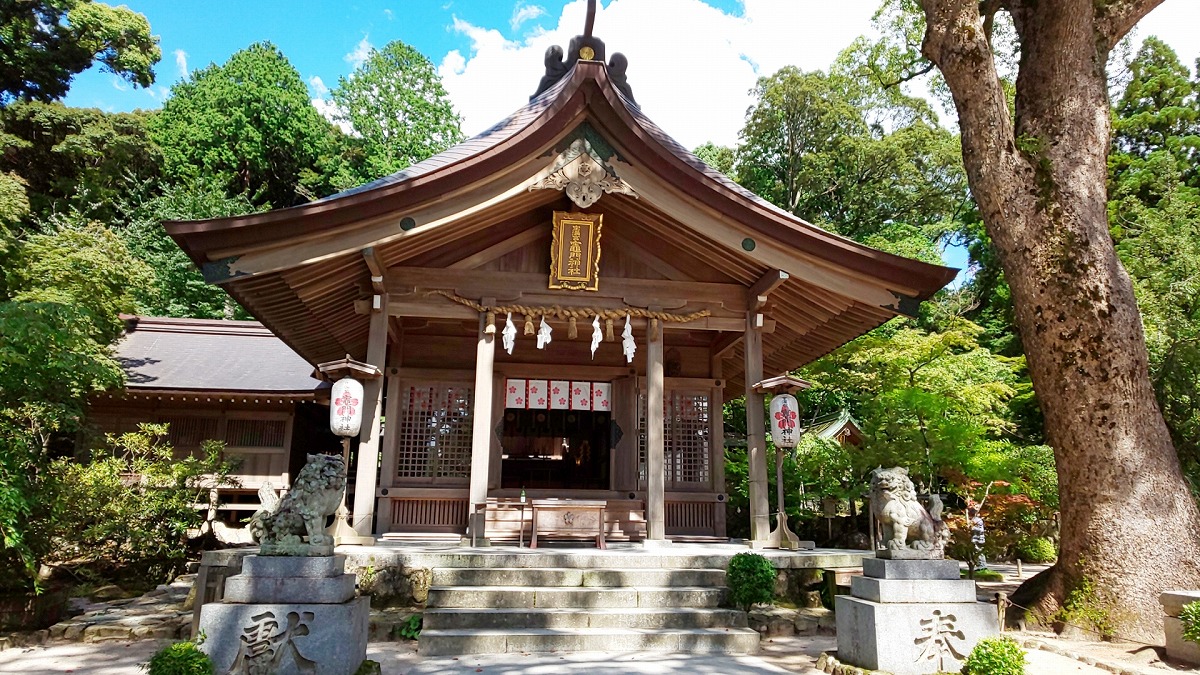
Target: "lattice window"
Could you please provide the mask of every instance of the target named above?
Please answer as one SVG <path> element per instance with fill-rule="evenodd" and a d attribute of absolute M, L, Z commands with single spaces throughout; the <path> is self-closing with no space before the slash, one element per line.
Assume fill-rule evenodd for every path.
<path fill-rule="evenodd" d="M 282 449 L 285 441 L 287 424 L 285 420 L 243 419 L 228 419 L 226 425 L 225 441 L 227 446 L 241 448 Z"/>
<path fill-rule="evenodd" d="M 460 482 L 470 476 L 472 436 L 472 407 L 473 391 L 471 387 L 440 384 L 411 385 L 402 391 L 400 418 L 397 425 L 397 478 L 447 479 L 451 482 Z"/>
<path fill-rule="evenodd" d="M 672 391 L 666 397 L 667 409 L 665 413 L 665 446 L 664 455 L 667 487 L 692 487 L 709 484 L 711 478 L 709 437 L 711 433 L 709 395 L 705 393 Z"/>
<path fill-rule="evenodd" d="M 188 451 L 199 449 L 203 441 L 210 440 L 219 440 L 219 418 L 187 415 L 162 415 L 159 422 L 169 424 L 168 439 L 173 448 L 177 451 Z"/>
<path fill-rule="evenodd" d="M 668 390 L 664 395 L 664 464 L 666 488 L 693 488 L 709 485 L 711 481 L 710 406 L 710 396 L 706 393 Z M 638 468 L 639 482 L 645 486 L 647 474 L 646 396 L 642 392 L 639 396 L 638 446 Z"/>

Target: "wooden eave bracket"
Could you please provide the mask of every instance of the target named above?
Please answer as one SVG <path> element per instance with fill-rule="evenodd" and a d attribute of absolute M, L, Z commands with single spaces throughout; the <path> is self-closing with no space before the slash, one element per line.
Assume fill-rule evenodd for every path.
<path fill-rule="evenodd" d="M 811 388 L 812 384 L 805 380 L 788 375 L 783 375 L 766 379 L 756 383 L 751 387 L 755 392 L 761 394 L 765 394 L 770 393 L 775 394 L 784 392 L 789 393 Z"/>
<path fill-rule="evenodd" d="M 335 381 L 348 376 L 358 380 L 372 380 L 383 376 L 379 368 L 370 364 L 352 359 L 348 353 L 344 359 L 317 364 L 317 372 L 314 376 L 327 381 Z"/>
<path fill-rule="evenodd" d="M 790 278 L 789 274 L 783 270 L 775 269 L 768 272 L 750 287 L 747 294 L 747 305 L 753 312 L 761 309 L 766 305 L 770 294 Z"/>
<path fill-rule="evenodd" d="M 386 292 L 385 281 L 385 266 L 377 250 L 373 246 L 362 249 L 362 254 L 366 265 L 371 275 L 371 282 L 372 288 L 375 294 L 383 294 Z"/>

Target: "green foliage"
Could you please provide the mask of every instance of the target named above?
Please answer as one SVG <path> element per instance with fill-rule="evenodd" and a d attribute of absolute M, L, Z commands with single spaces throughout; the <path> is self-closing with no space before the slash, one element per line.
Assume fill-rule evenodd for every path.
<path fill-rule="evenodd" d="M 732 176 L 734 171 L 735 149 L 725 146 L 718 146 L 710 142 L 706 143 L 696 148 L 693 153 L 710 167 L 728 176 Z"/>
<path fill-rule="evenodd" d="M 1024 651 L 1016 641 L 1008 637 L 989 637 L 979 641 L 973 649 L 964 663 L 962 670 L 963 675 L 1024 675 L 1025 671 L 1026 659 Z"/>
<path fill-rule="evenodd" d="M 1109 222 L 1119 256 L 1132 278 L 1142 318 L 1150 360 L 1151 377 L 1161 409 L 1194 492 L 1200 493 L 1200 381 L 1195 374 L 1200 371 L 1200 292 L 1200 176 L 1195 159 L 1200 149 L 1200 78 L 1188 80 L 1188 72 L 1171 49 L 1157 39 L 1148 38 L 1129 67 L 1133 76 L 1115 107 L 1113 148 L 1109 158 Z"/>
<path fill-rule="evenodd" d="M 104 71 L 112 73 L 136 86 L 147 87 L 154 82 L 153 66 L 162 58 L 157 37 L 150 34 L 150 26 L 145 17 L 122 5 L 117 7 L 88 0 L 35 0 L 8 4 L 0 14 L 0 107 L 17 99 L 51 101 L 65 96 L 73 76 L 98 63 Z"/>
<path fill-rule="evenodd" d="M 246 214 L 256 210 L 245 196 L 227 197 L 220 183 L 208 177 L 185 185 L 167 185 L 158 193 L 153 192 L 149 185 L 116 203 L 116 207 L 127 224 L 119 233 L 133 255 L 150 266 L 154 273 L 154 282 L 133 287 L 140 311 L 155 316 L 206 318 L 228 318 L 233 301 L 221 288 L 205 282 L 196 266 L 165 232 L 161 221 L 214 218 Z"/>
<path fill-rule="evenodd" d="M 1093 581 L 1086 574 L 1081 576 L 1073 588 L 1068 593 L 1061 606 L 1051 618 L 1052 621 L 1065 623 L 1094 633 L 1104 640 L 1112 640 L 1115 636 L 1115 627 L 1110 611 L 1098 593 Z M 1081 567 L 1087 567 L 1084 562 Z"/>
<path fill-rule="evenodd" d="M 1050 539 L 1043 537 L 1028 537 L 1018 542 L 1015 548 L 1015 553 L 1020 560 L 1032 563 L 1050 563 L 1055 561 L 1058 556 L 1057 548 Z"/>
<path fill-rule="evenodd" d="M 423 626 L 423 616 L 416 614 L 407 619 L 399 628 L 399 635 L 405 639 L 414 640 L 418 639 Z"/>
<path fill-rule="evenodd" d="M 332 95 L 340 116 L 365 143 L 365 181 L 391 174 L 439 152 L 462 140 L 461 119 L 455 112 L 435 67 L 427 58 L 411 46 L 397 39 L 380 50 L 373 50 L 365 61 L 348 77 L 341 78 Z"/>
<path fill-rule="evenodd" d="M 167 425 L 141 424 L 137 431 L 110 438 L 108 447 L 95 450 L 86 462 L 62 457 L 51 462 L 49 473 L 57 494 L 61 496 L 54 509 L 53 549 L 45 561 L 103 577 L 119 574 L 164 578 L 186 560 L 188 532 L 197 528 L 205 521 L 206 511 L 196 505 L 208 503 L 210 489 L 231 483 L 228 476 L 233 467 L 222 459 L 222 443 L 207 440 L 197 453 L 176 453 L 166 441 Z"/>
<path fill-rule="evenodd" d="M 125 245 L 115 233 L 95 223 L 78 225 L 61 221 L 56 227 L 47 233 L 30 236 L 18 252 L 7 278 L 8 288 L 15 293 L 13 300 L 75 304 L 88 319 L 78 327 L 85 335 L 100 344 L 109 345 L 120 333 L 123 326 L 118 315 L 123 312 L 134 312 L 137 306 L 132 289 L 152 284 L 153 274 L 149 267 L 132 256 Z"/>
<path fill-rule="evenodd" d="M 0 110 L 0 171 L 11 171 L 21 176 L 26 182 L 32 212 L 44 219 L 54 213 L 74 209 L 87 218 L 107 222 L 115 215 L 111 203 L 140 182 L 158 178 L 163 157 L 147 131 L 148 113 L 108 113 L 95 109 L 67 107 L 59 103 L 19 102 Z"/>
<path fill-rule="evenodd" d="M 190 641 L 171 644 L 158 651 L 144 667 L 149 675 L 212 675 L 214 666 L 208 656 L 198 648 L 196 644 Z"/>
<path fill-rule="evenodd" d="M 928 331 L 898 323 L 889 324 L 857 340 L 803 370 L 801 375 L 815 384 L 811 397 L 828 390 L 855 401 L 853 412 L 862 423 L 866 438 L 863 448 L 855 454 L 858 468 L 865 469 L 883 465 L 906 467 L 923 492 L 939 483 L 939 474 L 945 476 L 949 470 L 962 472 L 973 452 L 1012 428 L 1005 402 L 1014 394 L 1015 364 L 992 354 L 978 345 L 979 327 L 958 318 L 942 332 Z"/>
<path fill-rule="evenodd" d="M 1200 645 L 1200 601 L 1185 604 L 1182 608 L 1179 617 L 1183 628 L 1182 637 L 1186 640 Z"/>
<path fill-rule="evenodd" d="M 232 55 L 225 64 L 208 66 L 173 86 L 171 96 L 150 123 L 151 135 L 163 150 L 165 176 L 174 183 L 186 184 L 203 176 L 218 180 L 230 196 L 246 194 L 256 206 L 284 207 L 301 203 L 313 196 L 301 181 L 302 174 L 316 165 L 319 154 L 332 131 L 331 126 L 312 105 L 306 87 L 296 69 L 275 46 L 268 42 L 255 44 Z"/>
<path fill-rule="evenodd" d="M 953 226 L 948 225 L 968 199 L 958 140 L 941 126 L 931 108 L 919 99 L 897 96 L 835 66 L 831 74 L 803 72 L 791 66 L 759 80 L 736 154 L 735 172 L 739 182 L 777 205 L 810 221 L 861 241 L 879 232 L 885 224 L 904 223 L 910 230 L 902 232 L 899 226 L 875 242 L 892 242 L 899 233 L 905 240 L 915 234 L 925 241 L 915 247 L 922 258 L 941 261 L 930 241 Z M 913 243 L 900 246 L 901 252 L 912 253 Z"/>
<path fill-rule="evenodd" d="M 770 603 L 774 596 L 774 587 L 777 574 L 771 562 L 763 556 L 755 553 L 743 552 L 733 556 L 730 560 L 726 576 L 726 583 L 730 590 L 730 600 L 735 606 L 748 611 L 751 605 Z"/>

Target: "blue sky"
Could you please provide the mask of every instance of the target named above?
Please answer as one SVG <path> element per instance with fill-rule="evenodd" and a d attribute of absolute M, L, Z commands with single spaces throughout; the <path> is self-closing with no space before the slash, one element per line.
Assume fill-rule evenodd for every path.
<path fill-rule="evenodd" d="M 227 60 L 232 53 L 257 41 L 273 41 L 290 60 L 308 84 L 318 108 L 339 78 L 349 74 L 370 49 L 400 39 L 414 46 L 436 64 L 468 134 L 478 133 L 522 105 L 534 89 L 542 71 L 542 54 L 550 44 L 563 45 L 582 30 L 586 0 L 210 0 L 125 0 L 125 4 L 147 17 L 163 51 L 155 85 L 146 91 L 132 88 L 114 76 L 93 70 L 77 76 L 65 103 L 116 111 L 159 107 L 172 85 L 192 70 Z M 595 31 L 612 52 L 623 51 L 630 59 L 629 79 L 643 111 L 687 148 L 709 141 L 735 145 L 756 79 L 789 64 L 808 70 L 823 69 L 858 36 L 872 34 L 871 17 L 880 0 L 601 0 Z M 1191 65 L 1200 55 L 1200 1 L 1168 0 L 1143 21 L 1138 34 L 1162 36 Z M 955 247 L 946 252 L 947 265 L 965 267 L 967 252 Z"/>

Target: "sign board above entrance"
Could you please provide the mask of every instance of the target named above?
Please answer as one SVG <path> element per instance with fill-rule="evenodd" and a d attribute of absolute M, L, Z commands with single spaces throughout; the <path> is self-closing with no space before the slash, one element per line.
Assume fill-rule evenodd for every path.
<path fill-rule="evenodd" d="M 505 408 L 611 411 L 611 383 L 603 382 L 528 379 L 507 379 Z"/>
<path fill-rule="evenodd" d="M 553 215 L 553 230 L 549 289 L 583 290 L 598 291 L 602 214 L 592 214 L 555 211 Z"/>

